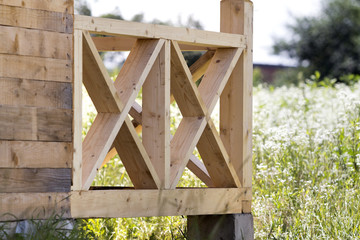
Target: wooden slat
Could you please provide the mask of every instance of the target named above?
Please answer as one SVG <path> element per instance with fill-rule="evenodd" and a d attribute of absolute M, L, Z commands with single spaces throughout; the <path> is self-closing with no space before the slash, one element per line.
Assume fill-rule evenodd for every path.
<path fill-rule="evenodd" d="M 218 49 L 213 57 L 209 66 L 198 88 L 207 109 L 211 113 L 215 106 L 229 78 L 242 52 L 242 49 Z"/>
<path fill-rule="evenodd" d="M 86 88 L 88 93 L 94 104 L 97 112 L 106 112 L 119 113 L 123 106 L 107 71 L 99 55 L 95 46 L 92 41 L 90 34 L 88 32 L 84 32 L 83 51 L 83 72 L 84 76 L 83 83 Z"/>
<path fill-rule="evenodd" d="M 160 188 L 161 182 L 153 165 L 133 126 L 132 125 L 131 121 L 127 118 L 115 140 L 114 143 L 115 148 L 116 148 L 120 158 L 123 163 L 130 178 L 133 184 L 136 189 L 155 189 Z"/>
<path fill-rule="evenodd" d="M 206 168 L 203 163 L 197 157 L 193 155 L 191 155 L 188 163 L 186 167 L 192 172 L 202 181 L 205 183 L 207 187 L 214 187 L 213 181 L 212 180 Z"/>
<path fill-rule="evenodd" d="M 168 26 L 141 23 L 101 18 L 76 15 L 74 26 L 77 29 L 87 30 L 96 33 L 101 33 L 107 35 L 115 35 L 128 36 L 140 38 L 160 38 L 179 41 L 179 42 L 194 45 L 199 45 L 213 47 L 243 47 L 245 42 L 244 36 L 240 35 L 214 32 L 197 30 L 198 29 L 180 28 L 176 28 Z"/>
<path fill-rule="evenodd" d="M 0 193 L 0 221 L 11 221 L 27 219 L 46 219 L 55 214 L 57 214 L 65 218 L 71 218 L 70 209 L 70 202 L 69 193 L 53 193 L 49 192 L 47 193 Z"/>
<path fill-rule="evenodd" d="M 0 5 L 5 5 L 21 7 L 33 9 L 44 10 L 48 11 L 61 12 L 66 12 L 72 14 L 74 10 L 74 1 L 72 0 L 20 0 L 0 0 Z"/>
<path fill-rule="evenodd" d="M 0 139 L 7 140 L 22 140 L 45 141 L 72 141 L 72 110 L 66 109 L 45 108 L 25 107 L 15 107 L 0 105 Z"/>
<path fill-rule="evenodd" d="M 31 79 L 36 80 L 42 80 L 64 82 L 72 82 L 72 60 L 63 60 L 57 59 L 45 58 L 26 56 L 8 55 L 0 54 L 0 77 L 11 78 Z"/>
<path fill-rule="evenodd" d="M 58 59 L 63 59 L 68 60 L 72 59 L 72 34 L 61 33 L 44 31 L 14 27 L 0 26 L 0 37 L 2 40 L 2 44 L 0 44 L 0 53 L 28 56 L 42 57 Z"/>
<path fill-rule="evenodd" d="M 207 69 L 211 61 L 211 60 L 215 53 L 215 51 L 211 50 L 212 51 L 208 51 L 201 56 L 196 62 L 189 67 L 190 73 L 191 71 L 193 81 L 195 82 L 201 78 L 203 76 Z"/>
<path fill-rule="evenodd" d="M 0 168 L 71 168 L 72 164 L 72 147 L 71 143 L 61 142 L 46 142 L 24 141 L 0 141 Z"/>
<path fill-rule="evenodd" d="M 0 76 L 0 105 L 22 106 L 55 108 L 72 109 L 72 83 L 51 82 L 21 79 L 1 78 Z"/>
<path fill-rule="evenodd" d="M 83 75 L 83 36 L 82 31 L 76 30 L 74 32 L 74 77 L 73 90 L 74 94 L 73 101 L 73 115 L 74 113 L 73 122 L 73 154 L 72 183 L 72 190 L 82 190 L 82 127 L 82 97 Z"/>
<path fill-rule="evenodd" d="M 0 25 L 19 27 L 26 28 L 37 29 L 56 32 L 71 33 L 73 32 L 73 15 L 66 13 L 52 12 L 41 10 L 28 9 L 20 7 L 8 6 L 4 5 L 0 5 Z"/>
<path fill-rule="evenodd" d="M 70 196 L 71 202 L 71 216 L 74 218 L 87 218 L 104 217 L 108 218 L 121 217 L 136 217 L 159 216 L 190 215 L 217 214 L 221 214 L 242 213 L 242 200 L 251 198 L 251 188 L 215 189 L 209 189 L 203 188 L 201 189 L 192 189 L 160 190 L 102 190 L 84 191 L 80 192 L 76 191 Z"/>
<path fill-rule="evenodd" d="M 230 159 L 236 170 L 243 188 L 252 186 L 252 51 L 253 43 L 252 45 L 253 7 L 252 2 L 248 1 L 243 1 L 223 0 L 221 3 L 221 31 L 247 35 L 247 47 L 244 51 L 230 78 L 228 83 L 222 94 L 220 104 L 220 127 L 221 137 L 229 155 Z"/>
<path fill-rule="evenodd" d="M 33 192 L 69 192 L 71 184 L 71 168 L 65 168 L 53 169 L 49 168 L 35 169 L 9 169 L 1 168 L 0 171 L 0 183 L 1 181 L 0 190 L 1 193 L 10 193 Z"/>
<path fill-rule="evenodd" d="M 171 188 L 174 189 L 182 175 L 182 174 L 197 143 L 206 124 L 205 118 L 189 117 L 184 117 L 180 123 L 178 128 L 175 134 L 170 143 L 171 151 L 170 178 Z"/>
<path fill-rule="evenodd" d="M 161 188 L 165 189 L 169 188 L 170 160 L 170 42 L 166 41 L 145 82 L 142 89 L 142 119 L 142 141 L 147 152 L 159 176 L 161 183 Z"/>

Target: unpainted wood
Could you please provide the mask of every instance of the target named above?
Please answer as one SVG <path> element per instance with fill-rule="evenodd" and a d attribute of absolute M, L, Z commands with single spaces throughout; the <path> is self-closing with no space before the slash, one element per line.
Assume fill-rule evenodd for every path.
<path fill-rule="evenodd" d="M 203 76 L 207 69 L 210 63 L 213 56 L 214 56 L 215 52 L 214 50 L 210 50 L 205 53 L 193 64 L 189 67 L 190 73 L 191 71 L 193 81 L 195 82 L 197 81 Z"/>
<path fill-rule="evenodd" d="M 41 10 L 29 9 L 21 7 L 12 6 L 0 5 L 0 25 L 10 26 L 42 30 L 56 32 L 67 33 L 72 34 L 73 30 L 73 15 L 68 13 L 53 12 Z"/>
<path fill-rule="evenodd" d="M 48 142 L 26 141 L 0 141 L 0 168 L 71 168 L 72 164 L 72 144 L 67 142 Z"/>
<path fill-rule="evenodd" d="M 142 141 L 147 152 L 159 176 L 161 183 L 161 188 L 168 189 L 170 184 L 169 182 L 170 168 L 170 42 L 166 41 L 145 82 L 142 89 Z"/>
<path fill-rule="evenodd" d="M 0 0 L 0 5 L 4 5 L 20 7 L 31 9 L 35 9 L 42 10 L 58 12 L 66 12 L 70 14 L 73 14 L 74 10 L 74 1 L 72 0 Z"/>
<path fill-rule="evenodd" d="M 38 57 L 0 54 L 0 71 L 1 77 L 8 78 L 17 78 L 24 79 L 41 80 L 63 82 L 72 82 L 72 60 L 55 59 Z"/>
<path fill-rule="evenodd" d="M 70 83 L 42 81 L 22 79 L 2 78 L 0 76 L 0 105 L 18 106 L 39 107 L 53 108 L 72 109 L 72 84 Z"/>
<path fill-rule="evenodd" d="M 61 168 L 55 169 L 55 168 L 21 169 L 1 168 L 0 171 L 0 193 L 7 193 L 38 192 L 69 192 L 71 185 L 71 168 Z"/>
<path fill-rule="evenodd" d="M 0 193 L 0 221 L 17 221 L 27 219 L 47 219 L 55 214 L 57 214 L 65 218 L 71 218 L 70 206 L 70 202 L 69 193 L 64 193 L 48 192 L 46 193 Z"/>
<path fill-rule="evenodd" d="M 77 191 L 73 192 L 71 196 L 71 216 L 74 218 L 87 218 L 104 217 L 108 218 L 119 217 L 136 217 L 159 216 L 191 215 L 214 214 L 225 214 L 238 213 L 242 212 L 242 199 L 251 199 L 251 188 L 242 188 L 212 189 L 202 188 L 200 189 L 186 189 L 164 190 L 109 190 Z"/>
<path fill-rule="evenodd" d="M 213 187 L 215 186 L 206 168 L 203 163 L 197 157 L 193 155 L 191 155 L 186 167 L 192 172 L 202 181 L 206 184 L 207 187 Z"/>
<path fill-rule="evenodd" d="M 125 21 L 77 15 L 75 17 L 74 28 L 85 30 L 95 33 L 99 33 L 107 35 L 122 36 L 141 38 L 147 38 L 154 39 L 152 38 L 174 40 L 189 45 L 197 45 L 211 47 L 244 47 L 246 38 L 242 35 L 213 32 L 187 28 L 176 28 L 168 26 Z"/>
<path fill-rule="evenodd" d="M 72 110 L 68 109 L 44 108 L 13 106 L 0 105 L 0 139 L 5 140 L 51 141 L 60 142 L 72 142 Z"/>

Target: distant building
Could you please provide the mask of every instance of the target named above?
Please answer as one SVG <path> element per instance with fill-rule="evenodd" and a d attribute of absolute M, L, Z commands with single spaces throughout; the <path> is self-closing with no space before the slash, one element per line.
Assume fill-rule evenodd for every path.
<path fill-rule="evenodd" d="M 287 70 L 295 67 L 293 66 L 278 65 L 266 64 L 260 64 L 254 63 L 253 65 L 254 69 L 256 68 L 260 69 L 263 79 L 263 81 L 269 83 L 273 83 L 276 76 L 276 73 L 280 72 L 278 71 Z"/>

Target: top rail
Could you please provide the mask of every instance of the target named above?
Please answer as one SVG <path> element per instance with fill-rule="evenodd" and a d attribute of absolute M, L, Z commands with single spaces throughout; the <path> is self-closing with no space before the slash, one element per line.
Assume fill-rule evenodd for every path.
<path fill-rule="evenodd" d="M 223 48 L 233 47 L 236 48 L 246 48 L 246 37 L 243 35 L 208 31 L 179 27 L 174 27 L 161 25 L 141 23 L 110 19 L 85 16 L 76 14 L 74 22 L 74 29 L 86 30 L 92 33 L 98 33 L 108 35 L 133 37 L 138 38 L 160 38 L 174 40 L 184 44 L 210 47 Z"/>

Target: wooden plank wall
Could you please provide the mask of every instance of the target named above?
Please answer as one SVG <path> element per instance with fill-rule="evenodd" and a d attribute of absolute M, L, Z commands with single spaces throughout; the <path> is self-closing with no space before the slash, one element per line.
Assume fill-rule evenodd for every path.
<path fill-rule="evenodd" d="M 73 85 L 73 21 L 74 17 L 73 0 L 0 0 L 0 154 L 0 194 L 4 197 L 0 200 L 1 210 L 13 208 L 10 202 L 4 200 L 12 198 L 4 196 L 10 193 L 15 194 L 20 198 L 27 198 L 25 194 L 44 193 L 51 194 L 51 192 L 69 192 L 71 187 L 72 149 L 72 137 L 73 113 L 72 109 Z"/>

